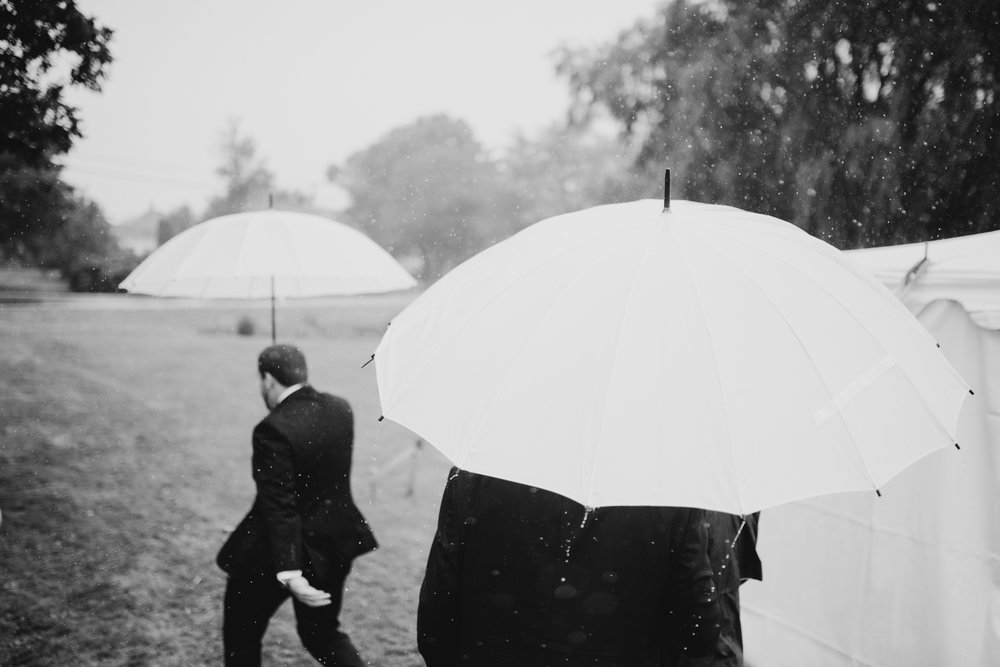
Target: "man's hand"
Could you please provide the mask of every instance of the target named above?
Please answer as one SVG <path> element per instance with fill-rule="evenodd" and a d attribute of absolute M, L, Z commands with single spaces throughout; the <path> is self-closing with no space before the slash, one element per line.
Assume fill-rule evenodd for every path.
<path fill-rule="evenodd" d="M 297 600 L 310 607 L 319 607 L 331 604 L 330 593 L 317 589 L 310 585 L 307 579 L 301 575 L 290 579 L 286 583 L 286 587 Z"/>

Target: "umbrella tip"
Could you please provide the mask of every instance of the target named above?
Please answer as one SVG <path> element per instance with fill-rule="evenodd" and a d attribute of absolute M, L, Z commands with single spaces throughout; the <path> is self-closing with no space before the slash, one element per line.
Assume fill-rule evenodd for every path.
<path fill-rule="evenodd" d="M 272 209 L 273 207 L 273 193 L 268 192 L 268 209 Z"/>
<path fill-rule="evenodd" d="M 663 212 L 668 212 L 670 209 L 670 168 L 665 169 L 664 182 L 664 205 Z"/>
<path fill-rule="evenodd" d="M 960 444 L 956 442 L 954 445 L 957 450 L 961 450 Z"/>
<path fill-rule="evenodd" d="M 365 362 L 360 368 L 364 368 L 368 365 L 374 360 L 375 356 L 376 355 L 372 354 L 370 359 Z"/>
<path fill-rule="evenodd" d="M 875 491 L 878 497 L 881 497 L 882 495 L 879 489 L 877 488 L 876 487 Z"/>

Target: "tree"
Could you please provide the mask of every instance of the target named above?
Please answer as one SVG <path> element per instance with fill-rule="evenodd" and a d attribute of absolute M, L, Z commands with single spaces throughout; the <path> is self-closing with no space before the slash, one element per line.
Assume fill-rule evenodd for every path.
<path fill-rule="evenodd" d="M 226 181 L 224 194 L 211 200 L 204 215 L 206 219 L 222 215 L 266 208 L 274 189 L 274 177 L 262 159 L 258 158 L 256 143 L 252 137 L 241 134 L 239 121 L 232 120 L 222 133 L 219 146 L 222 161 L 216 172 Z"/>
<path fill-rule="evenodd" d="M 352 203 L 346 214 L 348 219 L 397 256 L 416 254 L 423 260 L 422 279 L 434 279 L 484 246 L 505 236 L 505 222 L 509 224 L 514 201 L 510 191 L 503 187 L 497 164 L 486 152 L 466 123 L 443 115 L 434 115 L 391 131 L 372 146 L 351 155 L 341 167 L 330 170 L 351 195 Z"/>
<path fill-rule="evenodd" d="M 196 224 L 194 215 L 188 206 L 184 205 L 165 214 L 159 221 L 157 229 L 157 241 L 158 245 L 162 245 L 171 238 Z"/>
<path fill-rule="evenodd" d="M 577 100 L 576 117 L 588 115 L 594 106 L 607 108 L 629 137 L 640 145 L 636 158 L 639 167 L 661 174 L 664 167 L 670 167 L 676 188 L 675 196 L 732 204 L 772 214 L 787 213 L 788 183 L 766 177 L 787 161 L 786 147 L 775 127 L 784 93 L 769 84 L 777 67 L 771 45 L 777 32 L 775 2 L 748 3 L 737 12 L 726 11 L 727 3 L 689 3 L 681 0 L 662 6 L 655 20 L 642 20 L 615 41 L 596 50 L 563 50 L 557 70 L 568 79 Z"/>
<path fill-rule="evenodd" d="M 608 108 L 624 130 L 643 145 L 638 161 L 676 167 L 681 187 L 692 198 L 737 205 L 792 220 L 812 233 L 844 247 L 935 238 L 994 228 L 1000 178 L 987 164 L 1000 146 L 1000 109 L 998 68 L 1000 5 L 982 0 L 829 3 L 818 0 L 766 0 L 756 3 L 678 0 L 660 9 L 656 21 L 641 22 L 598 51 L 564 51 L 559 68 L 575 92 L 578 114 L 598 105 Z"/>
<path fill-rule="evenodd" d="M 115 292 L 119 284 L 138 263 L 138 258 L 130 251 L 123 250 L 119 245 L 100 208 L 93 202 L 81 197 L 73 197 L 67 203 L 65 222 L 51 241 L 52 255 L 47 261 L 52 265 L 57 266 L 72 290 L 82 292 Z"/>
<path fill-rule="evenodd" d="M 53 156 L 67 152 L 75 139 L 81 135 L 77 110 L 64 101 L 63 94 L 67 87 L 81 87 L 98 91 L 111 57 L 108 46 L 112 35 L 111 29 L 98 26 L 78 10 L 73 0 L 42 2 L 35 0 L 0 0 L 0 133 L 0 153 L 8 154 L 27 167 L 49 167 Z"/>
<path fill-rule="evenodd" d="M 652 175 L 635 166 L 633 151 L 628 145 L 614 138 L 595 132 L 586 123 L 552 124 L 535 139 L 517 135 L 501 161 L 502 174 L 509 190 L 516 195 L 517 202 L 514 231 L 548 217 L 593 206 L 646 197 L 659 198 L 662 194 L 662 174 Z"/>
<path fill-rule="evenodd" d="M 1000 177 L 991 165 L 1000 146 L 1000 38 L 995 27 L 1000 23 L 1000 4 L 982 0 L 876 2 L 859 4 L 806 1 L 799 4 L 788 19 L 787 63 L 800 65 L 793 84 L 802 102 L 791 115 L 801 138 L 818 155 L 828 156 L 828 168 L 816 188 L 816 203 L 803 213 L 807 228 L 830 224 L 839 209 L 847 212 L 847 235 L 840 235 L 846 245 L 919 241 L 997 228 L 995 211 L 1000 198 Z"/>
<path fill-rule="evenodd" d="M 80 13 L 72 0 L 41 2 L 29 0 L 0 0 L 0 259 L 33 262 L 39 261 L 39 254 L 65 221 L 65 202 L 71 191 L 59 180 L 59 171 L 51 159 L 69 150 L 74 139 L 82 135 L 76 109 L 65 102 L 63 95 L 66 89 L 74 87 L 98 90 L 111 56 L 108 47 L 112 33 L 109 29 L 96 26 L 93 20 Z"/>
<path fill-rule="evenodd" d="M 14 260 L 29 263 L 35 263 L 44 259 L 46 247 L 64 222 L 67 203 L 72 195 L 71 188 L 60 180 L 56 168 L 26 166 L 13 155 L 0 153 L 0 228 L 2 232 L 0 251 L 0 259 Z"/>

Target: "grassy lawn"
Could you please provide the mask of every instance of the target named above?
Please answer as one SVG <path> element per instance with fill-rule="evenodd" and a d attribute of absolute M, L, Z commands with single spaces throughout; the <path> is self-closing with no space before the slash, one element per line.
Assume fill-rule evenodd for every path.
<path fill-rule="evenodd" d="M 266 305 L 213 305 L 140 302 L 137 308 L 116 308 L 127 297 L 69 298 L 63 294 L 56 305 L 0 305 L 0 511 L 0 665 L 180 665 L 221 664 L 221 602 L 225 576 L 214 566 L 214 557 L 226 534 L 248 509 L 254 493 L 250 475 L 250 431 L 265 411 L 257 389 L 255 355 L 270 342 Z M 279 305 L 279 339 L 300 345 L 310 361 L 311 380 L 318 388 L 347 397 L 356 411 L 354 493 L 383 547 L 356 562 L 346 593 L 342 621 L 370 665 L 401 666 L 423 665 L 415 650 L 416 598 L 448 463 L 432 449 L 423 448 L 412 464 L 398 459 L 413 448 L 414 435 L 386 421 L 380 423 L 374 367 L 360 368 L 374 350 L 386 323 L 406 302 L 397 296 Z M 312 665 L 296 636 L 289 604 L 274 619 L 264 644 L 267 664 Z M 257 322 L 256 336 L 237 336 L 234 330 L 241 315 Z"/>

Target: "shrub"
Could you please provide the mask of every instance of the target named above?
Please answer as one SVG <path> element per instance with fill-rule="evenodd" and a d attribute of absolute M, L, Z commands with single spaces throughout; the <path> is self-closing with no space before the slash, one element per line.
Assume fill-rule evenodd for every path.
<path fill-rule="evenodd" d="M 242 316 L 237 323 L 236 330 L 238 335 L 245 336 L 250 336 L 255 334 L 256 327 L 253 320 L 246 316 Z"/>

